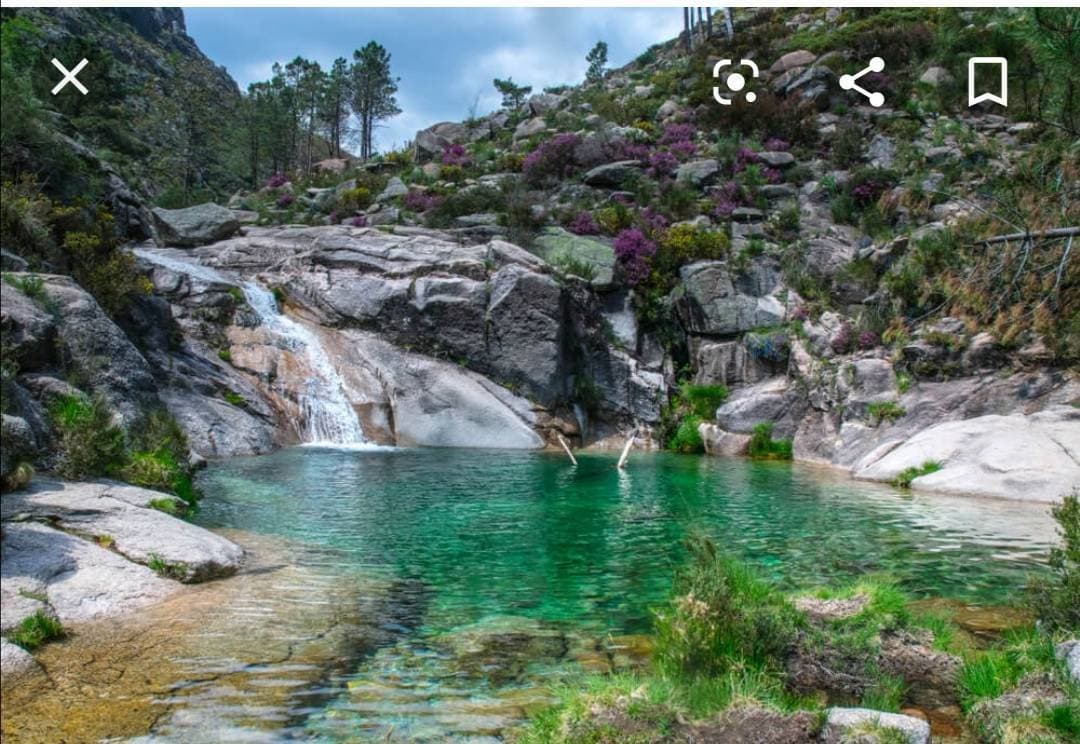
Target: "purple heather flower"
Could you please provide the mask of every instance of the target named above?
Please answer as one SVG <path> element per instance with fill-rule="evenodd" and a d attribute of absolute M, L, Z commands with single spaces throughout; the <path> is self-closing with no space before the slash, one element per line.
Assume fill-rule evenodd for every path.
<path fill-rule="evenodd" d="M 278 208 L 286 208 L 292 205 L 295 200 L 293 195 L 285 193 L 278 197 L 276 204 Z"/>
<path fill-rule="evenodd" d="M 353 227 L 367 227 L 366 217 L 362 215 L 359 215 L 354 217 L 349 220 L 349 224 Z"/>
<path fill-rule="evenodd" d="M 778 137 L 772 137 L 765 142 L 765 149 L 769 151 L 781 152 L 785 152 L 790 149 L 791 145 L 788 141 Z"/>
<path fill-rule="evenodd" d="M 638 228 L 629 228 L 618 233 L 613 243 L 614 252 L 617 260 L 627 281 L 631 285 L 635 285 L 647 277 L 650 269 L 650 259 L 657 249 L 656 244 L 647 238 L 645 234 Z"/>
<path fill-rule="evenodd" d="M 858 344 L 860 348 L 864 350 L 871 349 L 877 346 L 879 342 L 879 335 L 871 331 L 863 331 L 858 338 Z"/>
<path fill-rule="evenodd" d="M 579 235 L 594 235 L 599 233 L 600 229 L 590 212 L 586 211 L 581 211 L 568 223 L 567 228 L 569 231 Z"/>
<path fill-rule="evenodd" d="M 780 169 L 770 167 L 766 167 L 762 172 L 762 174 L 768 184 L 777 184 L 782 183 L 783 179 Z"/>
<path fill-rule="evenodd" d="M 279 188 L 289 182 L 288 176 L 281 172 L 275 172 L 268 180 L 266 184 L 267 188 Z"/>
<path fill-rule="evenodd" d="M 659 141 L 659 145 L 671 145 L 682 142 L 692 141 L 696 133 L 696 129 L 692 124 L 684 123 L 673 123 L 665 126 Z"/>
<path fill-rule="evenodd" d="M 544 142 L 532 152 L 525 157 L 522 170 L 528 180 L 539 180 L 549 176 L 564 178 L 573 171 L 575 149 L 580 145 L 581 140 L 578 135 L 571 133 L 565 133 L 557 135 L 551 139 Z"/>
<path fill-rule="evenodd" d="M 640 211 L 639 215 L 641 223 L 650 236 L 656 237 L 670 226 L 670 221 L 665 215 L 650 208 L 646 207 Z"/>
<path fill-rule="evenodd" d="M 463 145 L 459 144 L 448 144 L 443 150 L 441 157 L 441 162 L 443 165 L 456 166 L 468 166 L 472 162 L 471 158 Z"/>
<path fill-rule="evenodd" d="M 678 160 L 671 152 L 661 150 L 653 152 L 649 159 L 648 174 L 655 178 L 670 177 L 678 166 Z"/>
<path fill-rule="evenodd" d="M 441 200 L 436 196 L 417 189 L 412 189 L 403 198 L 402 202 L 404 207 L 409 210 L 415 212 L 424 212 L 438 205 Z"/>

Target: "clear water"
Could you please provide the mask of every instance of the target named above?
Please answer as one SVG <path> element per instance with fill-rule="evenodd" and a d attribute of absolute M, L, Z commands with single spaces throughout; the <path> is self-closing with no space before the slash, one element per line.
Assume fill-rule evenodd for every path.
<path fill-rule="evenodd" d="M 904 494 L 891 488 L 859 483 L 796 465 L 635 452 L 626 471 L 617 471 L 613 455 L 580 455 L 578 467 L 555 454 L 505 451 L 425 450 L 351 451 L 305 447 L 211 464 L 200 480 L 207 497 L 197 519 L 208 528 L 238 528 L 281 536 L 310 547 L 334 571 L 382 575 L 404 587 L 403 614 L 392 618 L 386 642 L 336 677 L 303 712 L 302 733 L 326 741 L 371 737 L 416 740 L 493 735 L 524 709 L 504 704 L 510 694 L 520 697 L 564 670 L 558 658 L 476 676 L 434 639 L 480 622 L 557 627 L 579 639 L 649 632 L 651 608 L 665 600 L 673 568 L 683 560 L 682 539 L 693 531 L 711 535 L 721 547 L 751 562 L 783 586 L 794 588 L 841 582 L 872 572 L 891 573 L 911 594 L 941 596 L 988 604 L 1006 602 L 1038 566 L 1055 534 L 1045 506 Z"/>

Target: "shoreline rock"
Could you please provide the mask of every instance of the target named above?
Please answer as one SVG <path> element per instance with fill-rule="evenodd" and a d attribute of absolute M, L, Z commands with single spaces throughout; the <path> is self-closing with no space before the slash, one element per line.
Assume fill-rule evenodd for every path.
<path fill-rule="evenodd" d="M 181 590 L 181 582 L 195 582 L 233 574 L 240 568 L 244 554 L 241 548 L 225 538 L 148 506 L 151 501 L 172 501 L 175 497 L 141 488 L 103 481 L 87 483 L 37 480 L 27 490 L 6 493 L 0 501 L 0 515 L 3 521 L 3 539 L 0 545 L 0 631 L 7 635 L 25 619 L 38 613 L 55 618 L 63 625 L 118 617 L 157 603 Z M 6 641 L 3 648 L 6 679 L 10 660 L 14 678 L 32 670 L 33 656 Z"/>

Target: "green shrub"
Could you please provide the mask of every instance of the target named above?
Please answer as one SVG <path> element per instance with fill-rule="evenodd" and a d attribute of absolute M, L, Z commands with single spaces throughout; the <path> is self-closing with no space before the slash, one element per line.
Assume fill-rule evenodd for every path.
<path fill-rule="evenodd" d="M 28 651 L 32 651 L 47 642 L 64 636 L 64 630 L 60 622 L 54 618 L 38 611 L 20 621 L 17 627 L 6 636 L 9 641 Z"/>
<path fill-rule="evenodd" d="M 245 402 L 244 397 L 232 390 L 226 390 L 222 393 L 222 397 L 231 405 L 239 407 L 243 406 Z"/>
<path fill-rule="evenodd" d="M 876 426 L 882 422 L 892 422 L 906 415 L 906 409 L 891 400 L 884 402 L 875 402 L 867 405 L 867 415 L 871 424 Z"/>
<path fill-rule="evenodd" d="M 503 212 L 506 205 L 506 198 L 502 190 L 489 186 L 476 186 L 460 190 L 448 196 L 440 203 L 425 214 L 429 227 L 444 228 L 452 226 L 454 219 L 464 215 L 488 212 Z"/>
<path fill-rule="evenodd" d="M 903 470 L 893 479 L 892 485 L 903 488 L 910 488 L 913 480 L 921 476 L 933 473 L 941 470 L 942 466 L 939 462 L 933 461 L 927 461 L 918 467 L 910 467 Z"/>
<path fill-rule="evenodd" d="M 57 469 L 62 476 L 75 480 L 99 476 L 112 476 L 118 474 L 126 460 L 124 433 L 113 421 L 113 417 L 106 404 L 100 396 L 90 399 L 80 396 L 62 396 L 49 406 L 50 420 L 58 433 L 60 456 Z"/>
<path fill-rule="evenodd" d="M 152 412 L 143 417 L 131 430 L 131 449 L 127 462 L 119 474 L 128 482 L 144 487 L 169 491 L 193 506 L 200 496 L 194 485 L 190 464 L 190 452 L 186 435 L 174 418 L 164 410 Z"/>
<path fill-rule="evenodd" d="M 727 389 L 723 384 L 707 385 L 697 385 L 686 383 L 680 387 L 679 394 L 680 401 L 687 405 L 695 415 L 703 419 L 711 419 L 715 417 L 716 411 L 726 400 L 728 393 Z"/>
<path fill-rule="evenodd" d="M 753 427 L 750 441 L 748 445 L 748 454 L 752 459 L 775 460 L 792 460 L 792 443 L 790 439 L 772 440 L 772 434 L 773 424 L 769 422 L 760 422 Z"/>
<path fill-rule="evenodd" d="M 668 442 L 668 449 L 685 454 L 692 454 L 704 452 L 704 444 L 699 431 L 699 427 L 702 422 L 701 417 L 694 415 L 689 415 L 682 418 L 674 434 Z"/>
<path fill-rule="evenodd" d="M 12 273 L 3 273 L 3 281 L 8 285 L 13 287 L 32 300 L 40 302 L 45 300 L 46 296 L 43 279 L 39 276 L 32 274 L 17 275 Z"/>
<path fill-rule="evenodd" d="M 1063 545 L 1051 549 L 1049 561 L 1052 576 L 1045 578 L 1034 578 L 1029 581 L 1026 594 L 1027 604 L 1048 630 L 1058 630 L 1074 634 L 1080 631 L 1080 499 L 1076 490 L 1064 498 L 1062 503 L 1053 507 L 1052 513 L 1059 526 Z"/>
<path fill-rule="evenodd" d="M 655 613 L 656 640 L 654 660 L 661 672 L 670 677 L 691 677 L 717 675 L 733 669 L 757 668 L 762 669 L 784 657 L 795 641 L 800 617 L 784 596 L 760 578 L 747 566 L 727 556 L 721 555 L 709 539 L 692 539 L 688 545 L 692 559 L 689 566 L 678 573 L 674 583 L 674 597 L 667 607 Z"/>
<path fill-rule="evenodd" d="M 0 482 L 0 491 L 6 492 L 18 490 L 27 486 L 31 481 L 35 472 L 32 464 L 20 460 Z"/>

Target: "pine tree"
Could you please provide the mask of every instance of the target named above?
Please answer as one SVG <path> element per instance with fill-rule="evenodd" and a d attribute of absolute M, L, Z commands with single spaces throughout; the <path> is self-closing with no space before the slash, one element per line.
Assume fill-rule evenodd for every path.
<path fill-rule="evenodd" d="M 585 78 L 587 84 L 598 84 L 602 82 L 608 58 L 608 47 L 606 43 L 599 40 L 585 58 L 588 63 L 588 67 Z"/>
<path fill-rule="evenodd" d="M 376 42 L 372 41 L 353 53 L 354 63 L 352 67 L 352 107 L 360 122 L 360 155 L 363 160 L 373 155 L 373 131 L 378 122 L 401 113 L 395 98 L 398 79 L 392 76 L 390 68 L 390 55 L 384 47 Z"/>
<path fill-rule="evenodd" d="M 512 78 L 508 78 L 504 80 L 498 79 L 493 79 L 493 84 L 496 89 L 503 97 L 502 104 L 503 108 L 510 109 L 515 109 L 521 106 L 524 102 L 526 98 L 532 90 L 532 86 L 519 86 L 513 83 Z"/>
<path fill-rule="evenodd" d="M 319 113 L 320 120 L 335 157 L 340 158 L 342 154 L 342 143 L 347 134 L 347 126 L 349 114 L 349 102 L 351 98 L 351 79 L 348 62 L 343 56 L 335 59 L 327 76 Z"/>

